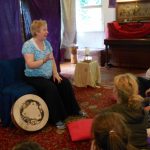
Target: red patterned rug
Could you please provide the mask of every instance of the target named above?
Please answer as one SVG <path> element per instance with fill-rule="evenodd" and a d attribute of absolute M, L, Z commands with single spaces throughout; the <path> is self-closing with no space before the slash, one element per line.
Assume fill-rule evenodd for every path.
<path fill-rule="evenodd" d="M 37 132 L 28 132 L 15 128 L 4 128 L 0 127 L 0 150 L 11 150 L 14 145 L 19 142 L 26 140 L 34 141 L 37 142 L 47 150 L 89 150 L 90 148 L 90 140 L 81 141 L 77 142 L 72 142 L 69 134 L 68 129 L 67 129 L 63 131 L 58 130 L 54 127 L 49 124 L 41 130 Z M 104 87 L 96 88 L 89 88 L 91 87 L 85 88 L 76 88 L 74 87 L 75 94 L 78 101 L 82 109 L 86 111 L 88 114 L 88 118 L 92 118 L 96 115 L 99 110 L 109 106 L 116 102 L 112 99 L 112 87 L 110 86 L 102 86 Z M 81 119 L 78 117 L 71 117 L 66 120 L 66 123 L 71 121 L 74 120 Z"/>

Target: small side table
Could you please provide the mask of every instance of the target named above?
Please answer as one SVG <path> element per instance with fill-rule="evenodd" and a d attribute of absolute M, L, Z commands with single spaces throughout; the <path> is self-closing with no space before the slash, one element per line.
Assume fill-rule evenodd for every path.
<path fill-rule="evenodd" d="M 96 87 L 96 85 L 100 84 L 101 80 L 100 75 L 100 68 L 97 61 L 93 61 L 89 62 L 80 62 L 76 64 L 74 76 L 74 82 L 73 84 L 78 87 L 88 87 L 86 86 Z"/>

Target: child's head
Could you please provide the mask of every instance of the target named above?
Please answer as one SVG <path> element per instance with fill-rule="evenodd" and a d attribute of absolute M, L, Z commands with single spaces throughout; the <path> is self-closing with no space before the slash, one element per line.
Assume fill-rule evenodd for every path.
<path fill-rule="evenodd" d="M 119 114 L 118 113 L 110 112 L 105 112 L 97 115 L 94 119 L 92 128 L 92 132 L 94 137 L 94 141 L 96 150 L 126 150 L 127 148 L 128 142 L 128 138 L 129 132 L 127 127 L 126 126 L 124 118 Z"/>
<path fill-rule="evenodd" d="M 118 98 L 118 102 L 121 103 L 128 104 L 128 106 L 133 108 L 134 109 L 139 109 L 137 108 L 141 107 L 141 101 L 144 99 L 139 95 L 138 94 L 138 85 L 137 80 L 135 76 L 129 73 L 124 73 L 126 74 L 122 74 L 115 76 L 114 81 L 114 90 Z"/>

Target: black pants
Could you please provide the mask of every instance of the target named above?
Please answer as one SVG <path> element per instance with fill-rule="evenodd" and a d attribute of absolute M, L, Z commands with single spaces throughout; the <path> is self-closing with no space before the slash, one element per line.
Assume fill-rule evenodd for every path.
<path fill-rule="evenodd" d="M 75 98 L 74 92 L 73 91 L 72 86 L 69 80 L 61 76 L 63 80 L 59 84 L 56 80 L 54 83 L 53 78 L 49 79 L 48 79 L 41 77 L 26 77 L 27 82 L 35 88 L 46 103 L 48 107 L 49 111 L 49 116 L 50 120 L 54 123 L 61 120 L 62 121 L 68 117 L 70 115 L 78 115 L 80 108 Z"/>
<path fill-rule="evenodd" d="M 150 80 L 143 77 L 139 77 L 137 78 L 138 80 L 139 90 L 139 94 L 144 97 L 147 95 L 145 95 L 146 89 L 147 91 L 150 87 Z"/>

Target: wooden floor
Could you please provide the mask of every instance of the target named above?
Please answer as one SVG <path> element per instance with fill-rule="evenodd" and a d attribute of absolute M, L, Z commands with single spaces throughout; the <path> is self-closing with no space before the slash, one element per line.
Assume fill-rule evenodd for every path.
<path fill-rule="evenodd" d="M 113 79 L 114 77 L 115 76 L 122 73 L 132 73 L 137 76 L 145 76 L 146 69 L 145 71 L 145 69 L 141 69 L 127 68 L 119 68 L 111 67 L 113 68 L 100 67 L 101 78 L 101 82 L 102 86 L 104 84 L 111 84 L 113 83 Z M 73 80 L 73 77 L 76 64 L 72 64 L 69 62 L 63 62 L 63 64 L 62 62 L 60 66 L 61 68 L 61 74 L 65 76 L 71 78 L 69 79 Z"/>

